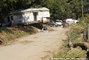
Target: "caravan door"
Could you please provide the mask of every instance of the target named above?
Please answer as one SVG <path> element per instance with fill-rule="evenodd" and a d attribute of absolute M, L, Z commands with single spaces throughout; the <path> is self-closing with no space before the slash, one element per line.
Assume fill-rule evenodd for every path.
<path fill-rule="evenodd" d="M 34 20 L 35 21 L 37 21 L 37 18 L 38 12 L 33 12 Z"/>

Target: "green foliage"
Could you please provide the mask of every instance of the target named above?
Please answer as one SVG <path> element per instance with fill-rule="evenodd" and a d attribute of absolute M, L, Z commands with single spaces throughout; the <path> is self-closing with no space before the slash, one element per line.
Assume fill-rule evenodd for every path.
<path fill-rule="evenodd" d="M 87 0 L 74 0 L 70 0 L 70 2 L 69 2 L 71 6 L 70 7 L 73 14 L 72 13 L 72 17 L 75 16 L 77 17 L 75 18 L 80 18 L 82 16 L 82 4 L 83 5 L 83 14 L 85 14 L 89 13 L 88 11 L 89 1 Z M 83 4 L 82 3 L 82 1 L 83 1 Z"/>
<path fill-rule="evenodd" d="M 81 11 L 82 13 L 81 8 L 82 4 L 81 6 L 81 1 L 79 0 L 0 0 L 0 22 L 2 22 L 6 19 L 3 19 L 10 13 L 15 11 L 19 9 L 34 8 L 45 7 L 49 8 L 51 13 L 51 17 L 53 20 L 58 19 L 62 19 L 62 20 L 70 17 L 77 18 L 81 17 Z M 89 13 L 88 11 L 89 1 L 84 1 L 84 14 Z"/>
<path fill-rule="evenodd" d="M 85 14 L 85 16 L 80 18 L 79 19 L 81 23 L 82 24 L 87 26 L 89 23 L 89 14 Z"/>
<path fill-rule="evenodd" d="M 81 8 L 82 4 L 81 6 L 81 1 L 79 0 L 72 0 L 71 2 L 70 0 L 71 9 L 72 7 L 72 12 L 76 14 L 77 15 L 79 15 L 76 17 L 80 17 L 81 16 L 81 12 L 82 12 Z"/>
<path fill-rule="evenodd" d="M 82 34 L 84 27 L 87 25 L 79 23 L 77 24 L 72 24 L 70 27 L 69 35 L 67 36 L 69 36 L 68 39 L 72 42 L 82 42 L 83 40 L 83 32 Z"/>
<path fill-rule="evenodd" d="M 55 19 L 64 19 L 68 17 L 70 12 L 69 10 L 68 12 L 68 7 L 69 9 L 68 4 L 66 0 L 64 0 L 66 1 L 62 0 L 58 1 L 60 0 L 55 0 L 55 2 L 53 6 L 52 13 L 52 17 Z"/>

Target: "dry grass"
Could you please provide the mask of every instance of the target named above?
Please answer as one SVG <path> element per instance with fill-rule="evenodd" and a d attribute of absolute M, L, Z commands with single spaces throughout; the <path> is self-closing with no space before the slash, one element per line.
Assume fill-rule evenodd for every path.
<path fill-rule="evenodd" d="M 3 42 L 2 45 L 6 45 L 11 43 L 15 41 L 16 38 L 19 38 L 29 34 L 37 33 L 38 31 L 36 30 L 38 29 L 32 26 L 28 26 L 22 27 L 24 26 L 20 26 L 18 27 L 4 27 L 0 29 L 0 40 Z"/>
<path fill-rule="evenodd" d="M 59 48 L 59 52 L 57 56 L 54 57 L 58 58 L 86 58 L 87 56 L 87 51 L 83 50 L 82 49 L 82 48 L 78 46 L 78 47 L 70 49 L 72 48 L 68 47 L 68 41 L 77 43 L 78 42 L 83 42 L 83 30 L 85 26 L 83 24 L 79 23 L 78 24 L 74 24 L 70 25 L 70 29 L 69 27 L 70 31 L 67 32 L 68 38 L 69 39 L 63 40 L 64 42 L 64 44 L 60 50 Z"/>
<path fill-rule="evenodd" d="M 73 48 L 72 49 L 68 48 L 66 44 L 65 45 L 60 48 L 62 49 L 59 49 L 59 51 L 58 55 L 55 56 L 55 58 L 86 58 L 87 56 L 86 55 L 87 51 L 83 50 L 79 47 Z"/>

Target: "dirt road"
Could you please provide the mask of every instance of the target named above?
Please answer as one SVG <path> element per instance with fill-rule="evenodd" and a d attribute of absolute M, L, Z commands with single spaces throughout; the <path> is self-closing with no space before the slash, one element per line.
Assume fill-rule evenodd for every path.
<path fill-rule="evenodd" d="M 58 51 L 58 50 L 62 44 L 63 43 L 62 40 L 66 38 L 65 32 L 68 31 L 66 29 L 59 27 L 55 27 L 54 30 L 56 31 L 46 32 L 42 32 L 32 35 L 27 36 L 19 39 L 17 40 L 19 41 L 15 42 L 15 44 L 7 46 L 1 47 L 0 48 L 0 60 L 48 60 L 54 56 L 54 53 L 55 55 Z"/>

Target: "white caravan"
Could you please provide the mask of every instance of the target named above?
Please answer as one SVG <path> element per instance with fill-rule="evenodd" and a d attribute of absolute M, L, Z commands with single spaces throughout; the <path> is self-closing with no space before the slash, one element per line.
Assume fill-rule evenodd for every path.
<path fill-rule="evenodd" d="M 18 24 L 26 24 L 37 23 L 41 22 L 46 23 L 50 21 L 50 13 L 48 8 L 42 7 L 44 8 L 33 8 L 22 10 L 17 10 L 17 11 L 13 13 L 8 16 L 8 18 L 9 16 L 8 21 L 12 21 L 13 23 L 13 25 Z"/>

